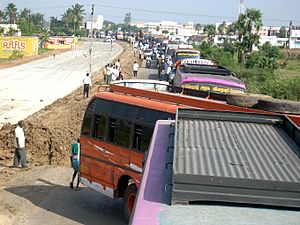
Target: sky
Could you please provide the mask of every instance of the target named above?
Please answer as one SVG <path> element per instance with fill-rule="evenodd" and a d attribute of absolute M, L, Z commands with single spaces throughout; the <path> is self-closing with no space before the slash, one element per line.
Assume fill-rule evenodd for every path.
<path fill-rule="evenodd" d="M 26 7 L 30 9 L 34 12 L 42 12 L 48 19 L 52 16 L 60 17 L 63 12 L 68 8 L 77 3 L 84 5 L 87 19 L 90 15 L 92 4 L 95 4 L 95 15 L 103 15 L 105 20 L 109 20 L 118 23 L 122 23 L 126 12 L 131 12 L 132 17 L 132 21 L 154 22 L 158 22 L 162 20 L 166 20 L 175 21 L 182 24 L 189 22 L 204 24 L 208 24 L 226 21 L 226 22 L 235 21 L 237 18 L 239 10 L 239 4 L 240 0 L 146 0 L 92 0 L 94 1 L 86 0 L 85 1 L 79 0 L 76 1 L 70 0 L 0 0 L 0 9 L 4 9 L 11 2 L 15 4 L 19 10 Z M 258 9 L 262 12 L 264 25 L 283 26 L 288 26 L 290 20 L 292 20 L 294 25 L 300 25 L 300 0 L 245 0 L 245 8 L 254 8 Z"/>

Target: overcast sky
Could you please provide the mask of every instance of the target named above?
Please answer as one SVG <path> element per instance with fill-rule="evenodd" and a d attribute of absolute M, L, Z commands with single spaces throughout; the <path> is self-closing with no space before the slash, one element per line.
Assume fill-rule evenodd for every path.
<path fill-rule="evenodd" d="M 0 7 L 2 10 L 6 7 L 8 3 L 12 2 L 16 5 L 18 9 L 22 9 L 26 7 L 36 12 L 40 12 L 46 15 L 48 19 L 52 16 L 60 17 L 67 8 L 76 3 L 84 5 L 87 17 L 91 14 L 91 4 L 95 4 L 95 15 L 104 15 L 104 19 L 116 22 L 123 22 L 125 13 L 131 12 L 132 17 L 132 21 L 157 22 L 164 20 L 170 20 L 182 23 L 190 22 L 205 24 L 226 21 L 234 21 L 237 17 L 239 9 L 239 4 L 240 0 L 147 0 L 102 0 L 86 1 L 78 0 L 76 1 L 70 0 L 0 0 Z M 245 0 L 245 8 L 255 8 L 260 10 L 263 14 L 263 19 L 264 25 L 287 25 L 291 19 L 295 25 L 300 25 L 300 0 Z"/>

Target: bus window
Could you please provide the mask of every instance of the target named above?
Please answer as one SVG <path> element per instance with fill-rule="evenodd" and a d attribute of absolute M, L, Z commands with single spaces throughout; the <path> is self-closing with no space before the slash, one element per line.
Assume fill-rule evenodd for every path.
<path fill-rule="evenodd" d="M 111 106 L 112 102 L 105 100 L 101 99 L 99 100 L 98 101 L 98 102 L 96 106 L 95 111 L 96 114 L 100 114 L 104 115 L 109 114 L 111 110 Z"/>
<path fill-rule="evenodd" d="M 81 135 L 89 136 L 90 134 L 91 125 L 93 112 L 95 106 L 97 101 L 95 100 L 93 100 L 89 105 L 86 110 L 83 120 L 82 124 Z"/>
<path fill-rule="evenodd" d="M 114 142 L 115 137 L 116 123 L 116 119 L 110 118 L 109 119 L 109 126 L 108 141 L 110 142 Z"/>
<path fill-rule="evenodd" d="M 154 126 L 157 120 L 162 119 L 160 120 L 174 119 L 174 115 L 173 115 L 170 113 L 162 112 L 157 110 L 153 110 L 144 108 L 140 108 L 138 112 L 137 118 L 139 121 L 143 121 L 145 123 L 151 124 L 151 126 Z"/>
<path fill-rule="evenodd" d="M 94 122 L 93 133 L 93 137 L 96 138 L 100 139 L 104 139 L 105 135 L 105 131 L 106 119 L 104 116 L 99 115 L 95 115 Z"/>
<path fill-rule="evenodd" d="M 137 151 L 145 152 L 147 149 L 148 151 L 149 144 L 152 136 L 153 130 L 152 128 L 139 125 L 135 125 L 134 130 L 133 147 L 134 150 L 139 150 Z"/>
<path fill-rule="evenodd" d="M 121 103 L 114 102 L 113 101 L 112 106 L 111 115 L 112 113 L 113 117 L 120 118 L 125 118 L 129 120 L 133 120 L 136 116 L 136 114 L 137 108 L 135 106 Z"/>
<path fill-rule="evenodd" d="M 131 127 L 132 124 L 129 122 L 125 120 L 117 120 L 116 127 L 115 138 L 114 143 L 121 146 L 126 147 L 128 148 L 129 146 L 130 141 Z"/>

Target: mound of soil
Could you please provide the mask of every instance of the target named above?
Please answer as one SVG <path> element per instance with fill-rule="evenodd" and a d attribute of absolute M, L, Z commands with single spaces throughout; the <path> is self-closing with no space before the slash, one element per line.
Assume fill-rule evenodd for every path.
<path fill-rule="evenodd" d="M 30 166 L 38 166 L 47 164 L 64 165 L 69 164 L 69 150 L 72 143 L 74 143 L 80 134 L 81 124 L 84 113 L 90 99 L 83 99 L 83 91 L 81 87 L 67 96 L 56 101 L 52 104 L 44 108 L 38 112 L 30 116 L 24 120 L 24 131 L 26 139 L 27 157 Z M 5 124 L 0 131 L 0 164 L 6 164 L 10 161 L 12 165 L 14 150 L 14 130 L 17 125 Z M 124 49 L 120 56 L 122 69 L 125 78 L 128 78 L 132 76 L 132 71 L 133 58 L 130 46 L 126 43 L 120 43 Z M 93 75 L 93 86 L 91 90 L 91 97 L 97 90 L 98 86 L 102 84 L 103 80 L 102 70 Z"/>

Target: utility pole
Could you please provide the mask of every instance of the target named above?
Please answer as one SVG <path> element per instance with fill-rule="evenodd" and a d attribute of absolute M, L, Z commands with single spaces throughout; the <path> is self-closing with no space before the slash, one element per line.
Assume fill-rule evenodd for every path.
<path fill-rule="evenodd" d="M 90 38 L 89 52 L 90 58 L 90 66 L 89 64 L 90 77 L 92 74 L 92 56 L 93 42 L 92 44 L 93 40 L 92 42 L 93 38 L 93 22 L 94 8 L 94 4 L 92 4 L 91 20 Z"/>

